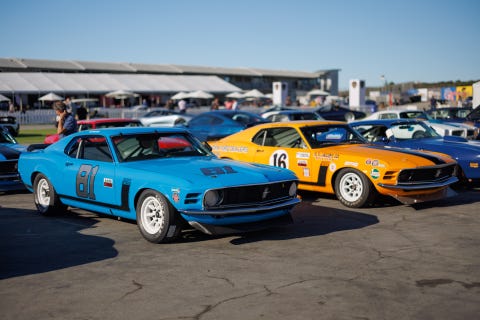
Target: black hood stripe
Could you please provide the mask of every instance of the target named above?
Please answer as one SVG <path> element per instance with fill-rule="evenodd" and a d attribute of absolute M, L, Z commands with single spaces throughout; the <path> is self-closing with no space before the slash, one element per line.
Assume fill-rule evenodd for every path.
<path fill-rule="evenodd" d="M 375 146 L 373 145 L 365 147 L 374 149 L 390 151 L 394 152 L 398 152 L 412 155 L 424 158 L 436 164 L 437 165 L 442 164 L 446 164 L 446 162 L 439 157 L 438 157 L 434 155 L 428 154 L 421 152 L 400 148 L 389 148 L 380 146 Z"/>
<path fill-rule="evenodd" d="M 7 160 L 11 160 L 18 159 L 21 152 L 19 151 L 6 146 L 1 146 L 0 144 L 0 152 Z"/>

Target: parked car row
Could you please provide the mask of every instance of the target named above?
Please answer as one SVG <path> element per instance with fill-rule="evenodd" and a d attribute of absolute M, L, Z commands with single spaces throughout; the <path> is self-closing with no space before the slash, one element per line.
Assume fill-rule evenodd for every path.
<path fill-rule="evenodd" d="M 189 227 L 211 234 L 259 229 L 279 223 L 291 222 L 290 211 L 298 203 L 297 190 L 302 190 L 334 194 L 343 205 L 354 208 L 377 205 L 381 195 L 393 197 L 406 205 L 443 198 L 454 194 L 449 187 L 457 185 L 471 186 L 480 184 L 480 143 L 460 136 L 441 136 L 430 122 L 416 119 L 418 115 L 409 112 L 396 114 L 394 119 L 363 119 L 351 122 L 326 120 L 311 110 L 271 110 L 261 115 L 235 110 L 222 110 L 203 113 L 171 128 L 154 124 L 149 128 L 139 119 L 114 119 L 102 118 L 78 122 L 80 131 L 37 150 L 31 150 L 19 145 L 5 127 L 1 130 L 0 151 L 0 191 L 24 187 L 34 193 L 34 200 L 40 214 L 48 214 L 65 210 L 69 206 L 136 220 L 141 234 L 146 240 L 157 243 L 175 240 L 184 228 Z M 387 113 L 380 111 L 378 118 Z"/>

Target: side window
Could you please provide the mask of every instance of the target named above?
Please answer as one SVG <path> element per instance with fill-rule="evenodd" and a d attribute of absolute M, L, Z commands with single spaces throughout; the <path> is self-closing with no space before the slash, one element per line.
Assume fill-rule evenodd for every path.
<path fill-rule="evenodd" d="M 252 140 L 252 142 L 258 145 L 262 146 L 264 145 L 264 141 L 266 133 L 266 130 L 262 130 L 256 134 Z"/>
<path fill-rule="evenodd" d="M 395 119 L 399 117 L 396 114 L 392 113 L 383 113 L 385 114 L 380 114 L 379 120 L 380 119 Z"/>
<path fill-rule="evenodd" d="M 108 162 L 112 162 L 113 160 L 110 150 L 108 146 L 105 138 L 100 136 L 90 136 L 75 140 L 69 147 L 67 153 L 70 157 L 79 159 L 83 159 L 97 161 Z"/>
<path fill-rule="evenodd" d="M 201 116 L 197 118 L 190 121 L 190 124 L 194 126 L 200 126 L 211 125 L 212 121 L 213 121 L 212 117 L 208 116 Z"/>

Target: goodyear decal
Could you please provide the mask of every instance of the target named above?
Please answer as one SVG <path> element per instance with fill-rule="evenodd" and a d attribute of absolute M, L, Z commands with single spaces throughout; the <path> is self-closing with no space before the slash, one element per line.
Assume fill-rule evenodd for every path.
<path fill-rule="evenodd" d="M 248 153 L 248 147 L 236 146 L 212 146 L 212 150 L 215 151 L 223 152 L 240 153 Z"/>
<path fill-rule="evenodd" d="M 437 165 L 440 164 L 444 164 L 447 163 L 440 158 L 433 155 L 415 151 L 397 148 L 396 149 L 390 148 L 385 148 L 380 146 L 376 146 L 370 145 L 365 147 L 365 148 L 369 148 L 382 150 L 395 152 L 399 153 L 403 153 L 416 156 L 421 157 L 430 161 Z"/>

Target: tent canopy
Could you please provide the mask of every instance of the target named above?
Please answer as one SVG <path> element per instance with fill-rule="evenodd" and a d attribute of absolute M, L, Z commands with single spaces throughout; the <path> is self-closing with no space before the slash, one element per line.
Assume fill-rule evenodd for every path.
<path fill-rule="evenodd" d="M 64 98 L 52 92 L 49 93 L 39 98 L 38 100 L 43 101 L 60 101 L 64 100 Z"/>
<path fill-rule="evenodd" d="M 10 99 L 6 97 L 1 94 L 0 95 L 0 102 L 9 101 L 10 101 Z"/>
<path fill-rule="evenodd" d="M 99 95 L 118 90 L 124 90 L 142 94 L 156 94 L 178 92 L 191 92 L 199 90 L 215 94 L 236 91 L 241 91 L 239 88 L 216 76 L 172 75 L 130 74 L 106 74 L 84 73 L 66 73 L 0 72 L 0 93 L 29 93 L 34 94 L 52 92 L 65 94 L 84 93 L 95 94 Z"/>
<path fill-rule="evenodd" d="M 248 91 L 243 94 L 243 97 L 246 98 L 265 98 L 265 95 L 260 91 L 256 89 L 254 89 L 249 91 Z"/>

